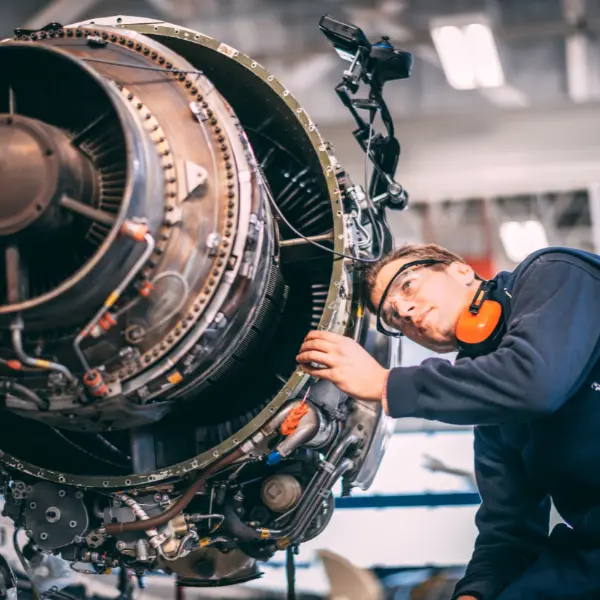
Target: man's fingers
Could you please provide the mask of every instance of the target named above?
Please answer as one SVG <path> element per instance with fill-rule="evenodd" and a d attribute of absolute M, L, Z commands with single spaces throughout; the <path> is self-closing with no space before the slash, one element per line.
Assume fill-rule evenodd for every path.
<path fill-rule="evenodd" d="M 310 350 L 305 352 L 302 352 L 296 356 L 296 361 L 301 364 L 314 362 L 325 366 L 330 368 L 334 366 L 334 361 L 332 356 L 326 353 L 314 350 Z"/>
<path fill-rule="evenodd" d="M 319 340 L 325 340 L 331 342 L 338 342 L 345 337 L 340 334 L 322 330 L 311 330 L 305 338 L 305 341 L 321 339 Z"/>
<path fill-rule="evenodd" d="M 333 380 L 333 373 L 332 369 L 316 368 L 306 364 L 299 365 L 303 371 L 307 374 L 315 377 L 318 379 L 323 379 L 331 381 Z"/>
<path fill-rule="evenodd" d="M 303 343 L 299 351 L 300 353 L 308 351 L 314 350 L 326 353 L 334 352 L 336 348 L 335 344 L 333 344 L 329 341 L 321 339 L 312 339 Z"/>

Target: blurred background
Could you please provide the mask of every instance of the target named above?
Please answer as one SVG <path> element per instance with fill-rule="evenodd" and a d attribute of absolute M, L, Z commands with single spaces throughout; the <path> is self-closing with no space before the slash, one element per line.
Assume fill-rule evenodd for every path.
<path fill-rule="evenodd" d="M 14 27 L 38 28 L 54 20 L 66 24 L 90 18 L 121 14 L 166 20 L 203 32 L 243 51 L 281 79 L 334 146 L 337 156 L 357 183 L 363 179 L 364 155 L 352 137 L 353 123 L 333 91 L 346 67 L 319 31 L 318 20 L 326 13 L 359 25 L 371 40 L 386 34 L 396 46 L 415 53 L 412 79 L 386 85 L 386 97 L 403 150 L 396 177 L 410 193 L 411 203 L 406 211 L 389 215 L 397 242 L 434 241 L 464 256 L 484 277 L 512 267 L 533 250 L 549 245 L 566 245 L 600 252 L 600 40 L 600 0 L 1 0 L 0 5 L 0 37 L 11 37 Z M 374 598 L 435 600 L 447 598 L 470 556 L 475 536 L 474 516 L 479 500 L 472 477 L 472 430 L 406 418 L 400 421 L 372 489 L 340 499 L 332 523 L 320 537 L 302 547 L 297 558 L 297 598 Z M 285 555 L 264 566 L 264 578 L 233 589 L 185 592 L 188 598 L 285 598 L 286 585 Z M 118 597 L 113 576 L 86 578 L 87 591 L 76 596 Z M 149 577 L 142 598 L 176 597 L 171 577 Z M 407 343 L 402 348 L 403 365 L 415 365 L 431 354 Z M 0 544 L 9 556 L 10 525 L 0 530 Z M 357 596 L 344 591 L 344 582 L 354 588 Z"/>

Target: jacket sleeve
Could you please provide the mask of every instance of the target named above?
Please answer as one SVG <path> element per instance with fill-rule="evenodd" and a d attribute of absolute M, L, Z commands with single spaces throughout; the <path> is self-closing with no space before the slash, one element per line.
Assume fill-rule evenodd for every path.
<path fill-rule="evenodd" d="M 534 562 L 546 545 L 549 526 L 550 500 L 544 493 L 533 485 L 527 475 L 519 451 L 502 442 L 499 426 L 475 427 L 475 465 L 477 481 L 482 501 L 476 517 L 476 523 L 479 531 L 473 555 L 464 577 L 456 586 L 453 600 L 462 595 L 471 595 L 482 600 L 492 600 L 528 566 Z"/>
<path fill-rule="evenodd" d="M 592 273 L 573 263 L 541 257 L 523 274 L 514 291 L 514 301 L 506 332 L 499 347 L 488 355 L 472 358 L 459 358 L 454 364 L 442 358 L 430 358 L 418 366 L 391 369 L 387 385 L 387 410 L 392 417 L 417 417 L 442 421 L 447 423 L 476 425 L 516 423 L 551 414 L 559 408 L 582 383 L 586 367 L 597 350 L 600 333 L 600 311 L 597 306 L 600 295 L 600 279 Z"/>

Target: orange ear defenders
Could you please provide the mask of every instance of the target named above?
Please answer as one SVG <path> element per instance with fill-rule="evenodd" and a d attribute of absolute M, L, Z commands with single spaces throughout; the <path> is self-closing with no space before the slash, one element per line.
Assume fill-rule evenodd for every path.
<path fill-rule="evenodd" d="M 459 317 L 456 328 L 456 335 L 460 351 L 464 354 L 469 355 L 484 353 L 492 349 L 498 342 L 504 329 L 505 321 L 502 304 L 498 301 L 489 298 L 490 293 L 496 285 L 494 281 L 482 281 L 471 303 Z"/>
<path fill-rule="evenodd" d="M 471 303 L 459 317 L 456 329 L 456 335 L 460 352 L 465 356 L 482 354 L 491 351 L 499 342 L 506 322 L 503 305 L 498 301 L 488 298 L 496 286 L 496 281 L 482 281 Z M 408 269 L 420 266 L 424 267 L 442 263 L 442 261 L 431 259 L 422 259 L 408 262 L 400 268 L 385 288 L 377 308 L 376 319 L 377 330 L 387 336 L 394 337 L 403 337 L 402 333 L 388 329 L 385 325 L 382 318 L 382 307 L 393 284 L 402 273 Z"/>

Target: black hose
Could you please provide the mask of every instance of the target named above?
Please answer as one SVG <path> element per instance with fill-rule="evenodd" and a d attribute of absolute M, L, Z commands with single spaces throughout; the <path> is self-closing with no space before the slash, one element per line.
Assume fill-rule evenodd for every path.
<path fill-rule="evenodd" d="M 260 539 L 260 535 L 256 529 L 245 524 L 240 518 L 231 502 L 227 502 L 223 507 L 222 512 L 223 516 L 225 517 L 223 527 L 237 539 L 245 541 L 257 539 Z"/>
<path fill-rule="evenodd" d="M 288 546 L 286 553 L 286 563 L 287 585 L 287 600 L 296 600 L 295 583 L 295 566 L 294 551 L 294 547 Z"/>
<path fill-rule="evenodd" d="M 189 487 L 170 508 L 163 512 L 146 520 L 106 524 L 104 530 L 110 535 L 116 535 L 124 532 L 145 531 L 159 527 L 163 525 L 176 516 L 183 512 L 198 492 L 204 487 L 206 480 L 217 473 L 222 469 L 242 457 L 244 453 L 242 449 L 238 448 L 231 453 L 223 456 L 198 474 L 195 480 Z"/>
<path fill-rule="evenodd" d="M 289 534 L 286 530 L 286 537 L 295 538 L 299 538 L 303 536 L 305 531 L 310 525 L 315 517 L 317 512 L 319 509 L 319 502 L 313 502 L 304 513 L 297 520 L 295 526 Z M 327 482 L 324 487 L 331 488 L 343 474 L 352 468 L 353 464 L 351 460 L 346 458 L 342 460 Z"/>
<path fill-rule="evenodd" d="M 315 501 L 318 494 L 325 487 L 329 488 L 347 471 L 352 467 L 353 463 L 348 459 L 342 459 L 349 447 L 358 443 L 358 436 L 351 434 L 343 439 L 339 445 L 332 450 L 326 461 L 322 462 L 307 489 L 297 508 L 292 521 L 282 529 L 255 529 L 254 531 L 261 539 L 273 539 L 292 538 L 298 531 L 308 525 L 318 509 L 318 505 Z"/>
<path fill-rule="evenodd" d="M 0 391 L 9 392 L 13 392 L 15 396 L 19 397 L 19 399 L 26 401 L 30 401 L 34 403 L 42 410 L 49 410 L 50 404 L 48 400 L 43 399 L 27 387 L 15 382 L 8 380 L 2 380 L 0 383 Z"/>

